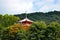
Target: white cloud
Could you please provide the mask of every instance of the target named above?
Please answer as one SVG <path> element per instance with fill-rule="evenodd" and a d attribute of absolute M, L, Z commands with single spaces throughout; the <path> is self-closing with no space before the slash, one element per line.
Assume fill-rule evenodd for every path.
<path fill-rule="evenodd" d="M 43 0 L 36 5 L 39 5 L 40 6 L 39 11 L 42 12 L 54 11 L 55 10 L 60 11 L 60 1 L 58 0 L 47 0 L 43 1 Z"/>
<path fill-rule="evenodd" d="M 56 10 L 60 11 L 60 0 L 0 0 L 0 13 L 4 13 L 5 15 L 5 13 L 12 14 L 20 14 L 25 12 L 26 11 L 30 13 L 30 12 L 34 12 L 38 11 L 45 12 Z M 35 10 L 36 9 L 38 10 Z"/>
<path fill-rule="evenodd" d="M 3 3 L 5 10 L 6 8 L 6 13 L 13 13 L 15 14 L 18 13 L 16 14 L 21 13 L 27 11 L 28 12 L 32 12 L 33 10 L 33 6 L 32 2 L 34 1 L 31 0 L 6 0 L 1 2 L 5 2 Z"/>
<path fill-rule="evenodd" d="M 52 9 L 51 6 L 45 5 L 38 11 L 43 12 L 47 12 L 51 10 Z"/>
<path fill-rule="evenodd" d="M 44 0 L 49 3 L 52 3 L 56 0 Z"/>

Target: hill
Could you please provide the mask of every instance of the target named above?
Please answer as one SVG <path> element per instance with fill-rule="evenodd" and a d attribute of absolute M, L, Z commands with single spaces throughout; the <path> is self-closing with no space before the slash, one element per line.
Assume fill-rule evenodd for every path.
<path fill-rule="evenodd" d="M 27 14 L 29 16 L 27 16 L 30 20 L 37 21 L 45 21 L 47 23 L 54 21 L 56 21 L 60 23 L 60 11 L 53 11 L 49 12 L 45 12 L 47 13 L 39 12 L 31 13 Z M 26 14 L 24 13 L 25 14 L 18 14 L 14 16 L 16 16 L 20 18 L 20 19 L 24 19 Z"/>

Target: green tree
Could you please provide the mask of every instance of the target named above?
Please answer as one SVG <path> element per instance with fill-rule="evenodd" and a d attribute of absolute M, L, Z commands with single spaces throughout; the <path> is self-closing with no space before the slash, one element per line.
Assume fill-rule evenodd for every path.
<path fill-rule="evenodd" d="M 5 27 L 11 26 L 12 25 L 18 21 L 19 19 L 19 18 L 12 15 L 5 14 L 3 17 L 2 15 L 1 22 L 0 24 L 4 26 Z"/>
<path fill-rule="evenodd" d="M 60 37 L 60 24 L 57 22 L 51 22 L 49 26 L 50 27 L 54 27 L 57 33 L 57 36 Z"/>
<path fill-rule="evenodd" d="M 10 36 L 9 38 L 10 34 L 9 36 L 9 31 L 8 27 L 12 25 L 18 21 L 19 19 L 19 18 L 12 15 L 7 15 L 9 14 L 1 15 L 0 13 L 0 40 L 9 40 Z"/>

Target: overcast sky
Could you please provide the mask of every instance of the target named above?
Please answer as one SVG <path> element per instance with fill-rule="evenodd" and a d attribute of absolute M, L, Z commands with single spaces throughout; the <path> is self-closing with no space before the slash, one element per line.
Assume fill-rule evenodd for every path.
<path fill-rule="evenodd" d="M 0 0 L 0 14 L 7 14 L 5 13 L 10 14 L 20 14 L 25 12 L 26 11 L 28 12 L 26 13 L 37 12 L 43 12 L 54 11 L 55 10 L 60 11 L 60 0 Z"/>

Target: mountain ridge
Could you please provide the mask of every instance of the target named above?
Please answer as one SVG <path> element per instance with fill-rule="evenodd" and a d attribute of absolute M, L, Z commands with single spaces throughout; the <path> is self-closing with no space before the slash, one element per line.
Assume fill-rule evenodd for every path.
<path fill-rule="evenodd" d="M 36 12 L 27 14 L 28 19 L 35 21 L 46 21 L 47 22 L 56 21 L 60 23 L 60 11 L 52 11 L 50 12 L 45 12 L 47 13 L 40 12 Z M 26 16 L 25 17 L 26 13 L 22 14 L 13 15 L 19 17 L 21 20 L 25 18 Z"/>

